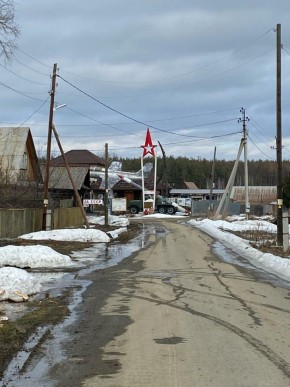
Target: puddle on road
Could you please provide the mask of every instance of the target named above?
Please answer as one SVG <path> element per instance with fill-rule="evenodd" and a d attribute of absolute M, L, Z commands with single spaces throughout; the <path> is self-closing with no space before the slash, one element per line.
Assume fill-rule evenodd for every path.
<path fill-rule="evenodd" d="M 247 270 L 251 271 L 254 276 L 257 280 L 261 282 L 268 283 L 274 286 L 279 287 L 290 289 L 290 283 L 268 272 L 254 266 L 246 259 L 237 254 L 234 250 L 228 248 L 218 241 L 215 241 L 212 246 L 212 249 L 215 255 L 217 255 L 223 262 L 240 267 Z"/>

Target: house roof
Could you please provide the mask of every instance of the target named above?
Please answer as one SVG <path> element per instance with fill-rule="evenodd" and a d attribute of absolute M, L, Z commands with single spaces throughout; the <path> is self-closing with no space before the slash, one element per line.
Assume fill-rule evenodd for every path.
<path fill-rule="evenodd" d="M 210 194 L 210 189 L 170 189 L 170 194 L 180 194 L 184 195 L 188 194 L 189 195 L 205 195 Z M 213 194 L 221 195 L 224 193 L 224 189 L 213 189 Z"/>
<path fill-rule="evenodd" d="M 277 187 L 275 186 L 249 186 L 248 188 L 249 202 L 252 204 L 264 203 L 268 203 L 275 202 L 277 199 Z M 231 199 L 233 199 L 233 201 L 240 202 L 245 202 L 245 192 L 246 194 L 245 186 L 234 186 L 231 195 Z"/>
<path fill-rule="evenodd" d="M 27 169 L 27 162 L 26 158 L 28 158 L 33 172 L 34 179 L 41 182 L 41 174 L 37 159 L 36 151 L 30 129 L 29 127 L 0 127 L 0 157 L 1 171 L 5 170 L 12 171 L 16 175 L 22 169 Z"/>
<path fill-rule="evenodd" d="M 93 165 L 98 166 L 105 166 L 105 162 L 104 159 L 87 150 L 71 150 L 67 152 L 66 151 L 65 155 L 69 165 L 72 166 L 89 166 Z M 65 164 L 63 157 L 61 155 L 51 160 L 51 165 L 54 166 L 64 166 Z"/>
<path fill-rule="evenodd" d="M 49 189 L 59 189 L 72 190 L 73 188 L 66 167 L 50 167 L 49 184 Z M 70 167 L 70 170 L 72 177 L 77 189 L 80 190 L 84 183 L 86 177 L 89 171 L 89 167 Z M 45 165 L 42 165 L 41 167 L 43 175 L 45 174 Z"/>
<path fill-rule="evenodd" d="M 185 186 L 189 189 L 196 190 L 194 189 L 198 189 L 198 188 L 194 182 L 188 182 L 184 181 Z"/>

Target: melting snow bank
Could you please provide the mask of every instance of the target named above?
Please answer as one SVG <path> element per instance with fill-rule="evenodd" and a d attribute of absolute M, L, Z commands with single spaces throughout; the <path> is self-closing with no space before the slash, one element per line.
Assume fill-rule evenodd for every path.
<path fill-rule="evenodd" d="M 41 288 L 40 284 L 34 277 L 34 276 L 28 273 L 24 270 L 12 267 L 4 267 L 0 269 L 0 301 L 8 300 L 17 302 L 26 301 L 29 295 L 35 294 L 39 292 Z"/>
<path fill-rule="evenodd" d="M 89 242 L 109 242 L 110 240 L 109 236 L 105 232 L 95 229 L 56 229 L 58 230 L 45 231 L 41 231 L 23 235 L 19 237 L 20 239 L 39 240 L 47 240 L 66 241 Z"/>
<path fill-rule="evenodd" d="M 26 301 L 29 295 L 35 294 L 40 291 L 42 281 L 38 282 L 39 273 L 30 274 L 20 268 L 42 269 L 61 268 L 79 266 L 79 263 L 73 261 L 69 256 L 60 254 L 48 246 L 37 245 L 29 246 L 19 246 L 10 245 L 0 248 L 0 301 L 8 300 L 15 301 Z M 23 235 L 18 239 L 35 240 L 75 241 L 79 242 L 106 243 L 110 241 L 110 238 L 115 239 L 123 232 L 127 231 L 126 227 L 129 223 L 128 218 L 113 216 L 109 216 L 110 225 L 119 225 L 124 227 L 106 233 L 100 230 L 94 229 L 65 229 L 46 231 L 41 231 Z M 104 224 L 104 217 L 91 217 L 91 222 L 97 224 Z"/>
<path fill-rule="evenodd" d="M 216 239 L 217 239 L 240 255 L 247 259 L 252 265 L 263 269 L 287 281 L 290 281 L 290 259 L 284 258 L 268 253 L 264 253 L 250 246 L 249 241 L 243 239 L 237 236 L 223 230 L 243 231 L 251 229 L 256 230 L 266 229 L 269 231 L 275 227 L 269 223 L 261 225 L 261 221 L 257 221 L 255 226 L 253 220 L 250 224 L 249 221 L 239 222 L 213 221 L 208 219 L 206 219 L 199 221 L 197 220 L 191 220 L 187 223 L 202 230 Z"/>
<path fill-rule="evenodd" d="M 127 226 L 129 225 L 129 221 L 128 218 L 119 216 L 109 215 L 108 218 L 108 222 L 110 226 Z M 87 218 L 89 223 L 94 224 L 104 225 L 105 223 L 105 217 L 103 216 L 88 216 Z"/>
<path fill-rule="evenodd" d="M 0 248 L 0 267 L 7 266 L 13 266 L 21 268 L 48 268 L 65 267 L 70 266 L 74 264 L 70 257 L 66 255 L 62 255 L 51 248 L 46 246 L 39 245 L 31 246 L 19 246 L 9 245 Z"/>

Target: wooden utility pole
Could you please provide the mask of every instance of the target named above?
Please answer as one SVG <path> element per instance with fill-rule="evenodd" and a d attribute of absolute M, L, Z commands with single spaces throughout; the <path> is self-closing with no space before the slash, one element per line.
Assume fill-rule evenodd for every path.
<path fill-rule="evenodd" d="M 84 222 L 87 228 L 90 228 L 80 197 L 76 186 L 73 179 L 68 162 L 62 147 L 58 134 L 53 123 L 52 124 L 52 128 L 55 138 L 57 142 L 62 156 L 64 160 L 67 171 L 73 188 L 76 198 L 78 204 L 81 210 Z"/>
<path fill-rule="evenodd" d="M 277 125 L 276 144 L 277 166 L 277 245 L 282 247 L 283 243 L 283 223 L 282 219 L 283 211 L 283 188 L 282 165 L 282 130 L 281 107 L 281 24 L 277 24 L 277 30 L 276 28 L 277 38 L 277 80 L 276 103 L 276 113 Z"/>
<path fill-rule="evenodd" d="M 105 220 L 105 224 L 107 227 L 109 223 L 108 218 L 108 163 L 108 145 L 109 144 L 105 143 L 105 191 L 104 204 Z"/>
<path fill-rule="evenodd" d="M 48 132 L 47 147 L 46 164 L 44 184 L 43 210 L 43 230 L 47 229 L 46 228 L 46 223 L 48 204 L 48 197 L 49 175 L 50 165 L 51 149 L 52 127 L 53 123 L 53 119 L 54 105 L 56 85 L 57 68 L 57 64 L 55 63 L 53 67 L 52 83 L 50 95 L 50 108 L 49 117 Z"/>
<path fill-rule="evenodd" d="M 213 211 L 213 206 L 212 202 L 213 198 L 213 194 L 214 178 L 215 165 L 216 155 L 216 146 L 214 149 L 214 156 L 212 165 L 212 169 L 210 179 L 210 194 L 209 198 L 210 202 L 210 211 Z"/>

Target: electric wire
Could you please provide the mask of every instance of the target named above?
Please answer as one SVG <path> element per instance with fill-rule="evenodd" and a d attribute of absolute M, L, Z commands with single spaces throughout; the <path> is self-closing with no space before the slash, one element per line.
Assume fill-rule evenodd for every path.
<path fill-rule="evenodd" d="M 165 77 L 165 78 L 146 81 L 115 81 L 87 78 L 89 77 L 83 77 L 84 79 L 93 80 L 99 82 L 107 83 L 126 84 L 146 84 L 151 83 L 162 82 L 183 77 L 202 70 L 225 60 L 236 54 L 238 52 L 248 47 L 269 33 L 273 31 L 273 27 L 260 35 L 259 36 L 243 46 L 222 57 L 211 62 L 205 65 L 187 72 L 179 74 L 169 77 Z M 72 75 L 79 76 L 81 75 L 65 70 L 62 70 L 65 72 Z"/>
<path fill-rule="evenodd" d="M 12 128 L 12 130 L 8 133 L 2 137 L 1 136 L 0 141 L 2 140 L 11 134 L 16 130 L 20 128 L 30 119 L 39 111 L 40 111 L 43 106 L 47 103 L 50 97 L 49 95 L 45 101 L 42 101 L 42 103 L 33 113 L 29 115 L 29 117 L 16 127 Z"/>
<path fill-rule="evenodd" d="M 39 85 L 47 85 L 45 84 L 33 81 L 18 74 L 5 66 L 0 63 L 0 66 L 6 70 L 7 71 L 28 82 Z"/>
<path fill-rule="evenodd" d="M 91 120 L 94 121 L 100 125 L 103 125 L 111 128 L 122 132 L 127 134 L 132 135 L 139 137 L 142 137 L 132 133 L 131 133 L 127 131 L 116 127 L 110 124 L 104 123 L 86 115 L 73 109 L 66 106 L 65 108 L 83 117 Z"/>
<path fill-rule="evenodd" d="M 16 93 L 26 97 L 34 100 L 43 102 L 43 100 L 37 98 L 31 97 L 33 96 L 28 95 L 24 92 L 17 90 L 11 87 L 0 81 L 0 85 L 4 86 L 5 88 L 9 88 L 8 89 L 13 91 L 16 92 Z M 45 94 L 43 93 L 35 93 L 38 94 Z M 33 94 L 32 92 L 31 94 Z"/>
<path fill-rule="evenodd" d="M 58 75 L 58 77 L 71 86 L 94 101 L 108 109 L 128 119 L 144 126 L 149 127 L 158 131 L 164 132 L 170 134 L 185 137 L 196 137 L 196 136 L 177 133 L 167 130 L 156 127 L 149 124 L 148 122 L 146 123 L 136 119 L 115 109 L 89 94 L 62 77 L 62 76 Z"/>
<path fill-rule="evenodd" d="M 46 76 L 50 77 L 50 75 L 46 73 L 44 73 L 35 69 L 34 69 L 31 67 L 27 65 L 15 58 L 12 60 L 16 61 L 16 62 L 30 70 L 39 74 L 48 77 Z"/>
<path fill-rule="evenodd" d="M 144 93 L 128 95 L 110 96 L 98 96 L 98 98 L 109 99 L 132 98 L 141 97 L 150 95 L 154 95 L 171 92 L 195 85 L 200 83 L 214 79 L 236 70 L 246 65 L 259 59 L 263 56 L 274 50 L 274 48 L 271 48 L 271 49 L 264 52 L 260 54 L 255 57 L 248 60 L 234 67 L 201 79 L 181 85 L 162 90 L 149 91 Z M 64 81 L 67 81 L 61 77 Z"/>
<path fill-rule="evenodd" d="M 22 53 L 31 59 L 32 59 L 38 63 L 48 68 L 52 68 L 49 65 L 45 64 L 31 55 L 24 51 L 18 47 L 16 47 L 16 50 Z"/>
<path fill-rule="evenodd" d="M 248 138 L 257 149 L 267 158 L 273 160 L 273 158 L 268 155 L 261 150 L 257 145 L 251 138 L 248 133 Z"/>

